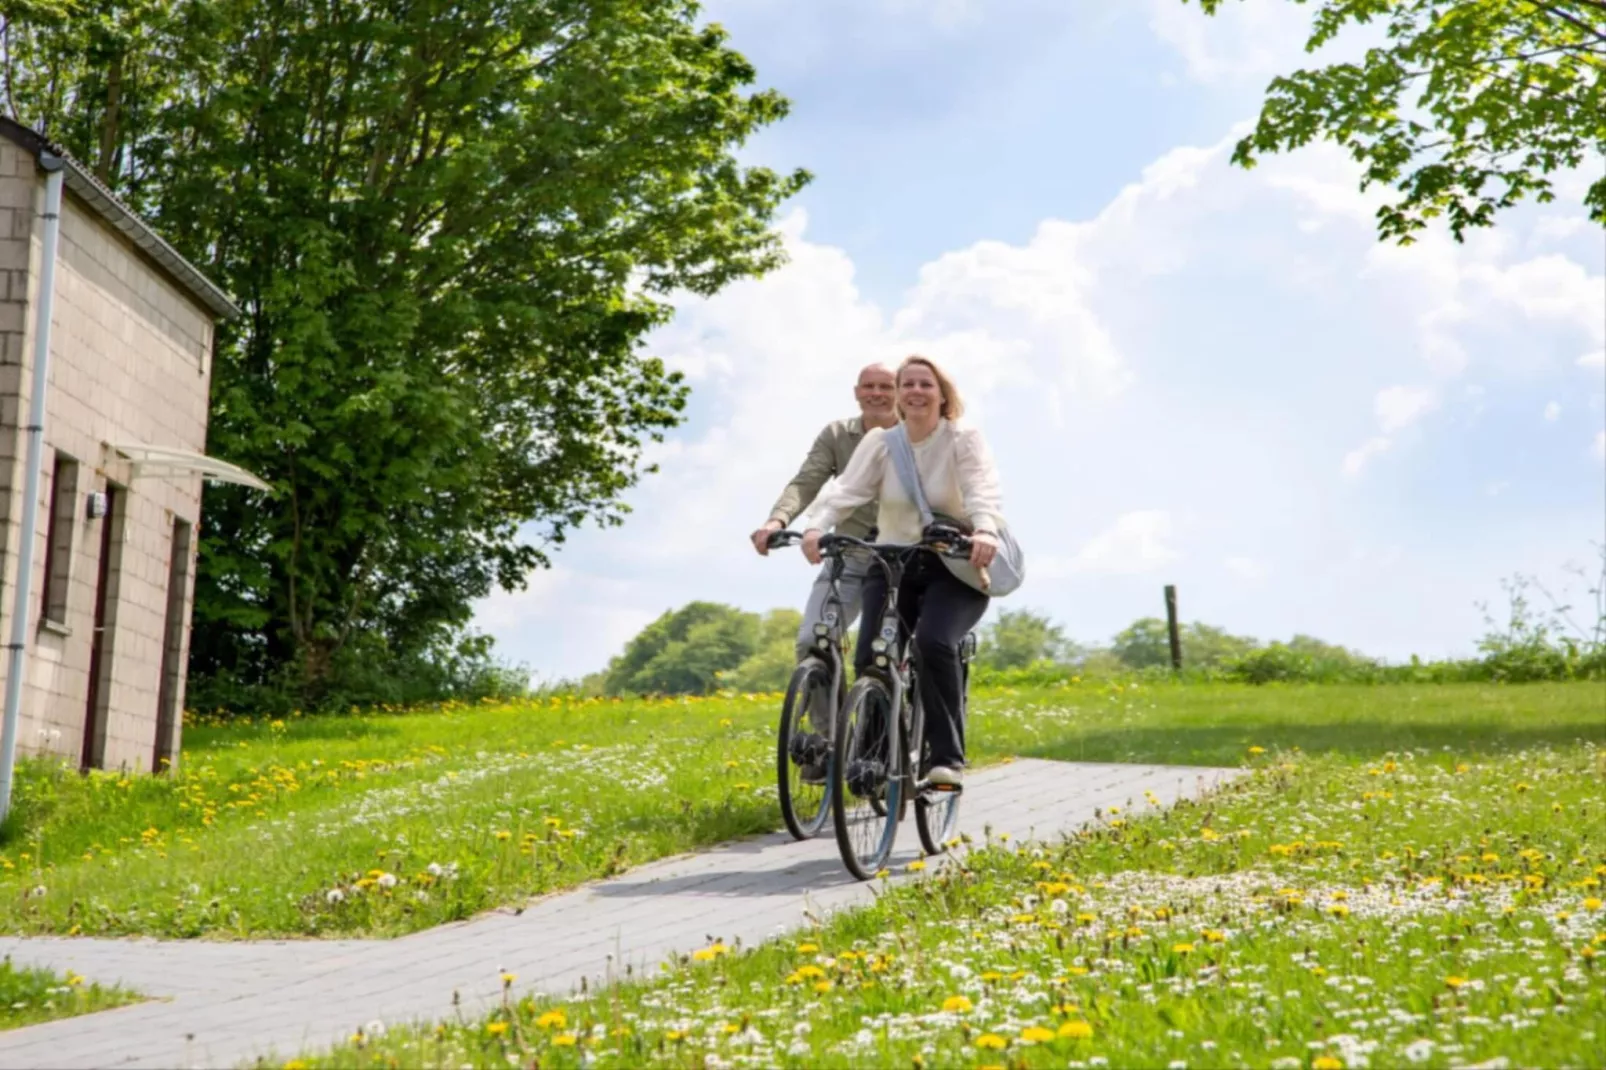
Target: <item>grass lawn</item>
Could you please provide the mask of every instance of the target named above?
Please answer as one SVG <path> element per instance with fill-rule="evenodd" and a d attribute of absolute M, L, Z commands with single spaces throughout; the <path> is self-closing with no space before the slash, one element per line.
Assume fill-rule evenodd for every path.
<path fill-rule="evenodd" d="M 738 955 L 717 944 L 664 966 L 665 976 L 562 1002 L 515 1001 L 485 1020 L 389 1032 L 295 1064 L 303 1066 L 883 1067 L 1248 1066 L 1316 1070 L 1366 1066 L 1599 1067 L 1606 1044 L 1606 795 L 1606 750 L 1597 742 L 1534 742 L 1567 706 L 1564 692 L 1457 692 L 1470 713 L 1464 733 L 1434 719 L 1457 706 L 1424 693 L 1375 691 L 1379 709 L 1337 694 L 1327 721 L 1322 693 L 1290 692 L 1280 697 L 1316 720 L 1309 738 L 1345 740 L 1328 753 L 1237 747 L 1254 772 L 1208 799 L 1141 816 L 1107 811 L 1096 826 L 1058 845 L 1021 845 L 1000 835 L 932 863 L 924 881 L 890 887 L 875 905 Z M 1198 696 L 1165 695 L 1159 708 L 1178 702 L 1177 751 L 1140 753 L 1173 760 L 1216 750 L 1228 736 L 1205 727 Z M 1261 738 L 1298 737 L 1294 719 L 1267 717 L 1278 697 L 1216 696 L 1261 714 L 1252 725 Z M 1508 720 L 1510 740 L 1493 731 L 1495 702 L 1535 700 L 1530 718 Z M 1144 747 L 1158 746 L 1167 725 L 1150 711 L 1136 715 L 1134 731 Z M 1055 747 L 1118 746 L 1107 726 Z M 1394 745 L 1401 732 L 1422 738 L 1414 748 Z M 1338 732 L 1344 720 L 1378 738 Z"/>
<path fill-rule="evenodd" d="M 138 1001 L 139 996 L 119 988 L 108 988 L 95 984 L 86 984 L 83 977 L 71 973 L 64 977 L 47 970 L 17 968 L 8 957 L 0 961 L 0 1031 L 117 1007 Z"/>
<path fill-rule="evenodd" d="M 773 736 L 778 699 L 748 698 L 667 701 L 555 701 L 456 708 L 443 713 L 387 713 L 187 727 L 180 773 L 171 777 L 83 776 L 36 761 L 21 766 L 14 813 L 0 836 L 0 932 L 174 937 L 387 936 L 418 930 L 679 852 L 778 826 L 773 784 Z M 975 761 L 1010 755 L 1237 765 L 1249 744 L 1355 756 L 1408 747 L 1488 756 L 1538 745 L 1606 738 L 1605 694 L 1597 684 L 1502 686 L 1250 687 L 1223 685 L 1110 686 L 1087 683 L 1040 691 L 997 691 L 976 696 L 969 733 Z"/>

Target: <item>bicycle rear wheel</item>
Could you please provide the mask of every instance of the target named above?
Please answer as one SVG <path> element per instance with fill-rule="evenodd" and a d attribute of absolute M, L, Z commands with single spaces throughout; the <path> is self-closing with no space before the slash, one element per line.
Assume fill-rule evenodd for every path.
<path fill-rule="evenodd" d="M 872 879 L 891 854 L 896 836 L 902 788 L 895 766 L 898 749 L 898 723 L 888 685 L 876 676 L 866 676 L 855 683 L 844 703 L 835 735 L 835 757 L 831 774 L 831 803 L 837 840 L 846 868 L 860 880 Z"/>
<path fill-rule="evenodd" d="M 797 840 L 806 840 L 821 833 L 830 812 L 830 796 L 833 779 L 829 769 L 832 758 L 831 729 L 836 716 L 831 668 L 811 656 L 795 669 L 787 690 L 779 724 L 777 746 L 777 784 L 780 807 L 787 828 Z"/>

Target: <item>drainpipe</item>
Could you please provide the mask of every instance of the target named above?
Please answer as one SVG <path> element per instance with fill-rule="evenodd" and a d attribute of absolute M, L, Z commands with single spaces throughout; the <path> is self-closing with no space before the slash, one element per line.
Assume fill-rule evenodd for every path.
<path fill-rule="evenodd" d="M 46 173 L 40 272 L 34 334 L 33 375 L 29 414 L 28 434 L 19 557 L 4 701 L 3 727 L 0 731 L 0 822 L 10 814 L 15 757 L 26 664 L 26 646 L 32 601 L 33 560 L 38 524 L 38 511 L 49 377 L 50 336 L 52 323 L 55 273 L 63 194 L 64 160 L 47 151 L 39 154 L 39 168 Z"/>

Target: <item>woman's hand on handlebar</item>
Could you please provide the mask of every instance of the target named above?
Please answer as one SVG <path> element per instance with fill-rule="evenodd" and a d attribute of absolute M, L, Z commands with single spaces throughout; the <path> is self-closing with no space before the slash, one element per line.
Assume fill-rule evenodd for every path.
<path fill-rule="evenodd" d="M 810 529 L 805 532 L 801 548 L 803 555 L 811 565 L 820 565 L 823 559 L 823 555 L 820 546 L 820 542 L 823 532 L 819 529 Z"/>
<path fill-rule="evenodd" d="M 998 547 L 998 542 L 995 536 L 987 532 L 978 531 L 970 536 L 970 552 L 969 561 L 972 566 L 979 568 L 984 568 L 990 565 L 996 555 Z"/>

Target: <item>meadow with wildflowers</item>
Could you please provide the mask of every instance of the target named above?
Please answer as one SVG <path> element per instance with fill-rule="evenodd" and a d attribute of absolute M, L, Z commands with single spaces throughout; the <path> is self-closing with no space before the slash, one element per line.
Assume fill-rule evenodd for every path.
<path fill-rule="evenodd" d="M 491 1066 L 1070 1067 L 1114 1066 L 1271 1068 L 1597 1066 L 1606 1043 L 1606 798 L 1606 755 L 1597 728 L 1570 743 L 1515 742 L 1469 733 L 1464 743 L 1350 754 L 1248 745 L 1238 755 L 1251 773 L 1208 797 L 1163 811 L 1111 807 L 1090 827 L 1057 843 L 1020 843 L 996 829 L 927 864 L 922 880 L 888 886 L 876 903 L 742 953 L 717 942 L 664 964 L 660 980 L 611 986 L 574 1000 L 514 999 L 488 1018 L 362 1036 L 339 1050 L 293 1059 L 293 1067 Z"/>
<path fill-rule="evenodd" d="M 159 778 L 88 774 L 35 760 L 21 766 L 15 809 L 0 840 L 0 932 L 218 938 L 396 936 L 622 871 L 632 865 L 780 826 L 773 785 L 773 735 L 779 700 L 772 694 L 648 700 L 550 698 L 275 720 L 191 720 L 179 769 Z M 1598 686 L 1588 684 L 1268 687 L 1068 681 L 1051 688 L 979 691 L 967 736 L 978 763 L 1013 755 L 1104 761 L 1236 764 L 1250 745 L 1358 754 L 1453 745 L 1467 752 L 1602 738 Z"/>
<path fill-rule="evenodd" d="M 76 973 L 58 974 L 48 970 L 16 967 L 8 956 L 0 962 L 0 1031 L 122 1006 L 137 1001 L 138 996 L 120 987 L 87 982 L 84 977 Z"/>

